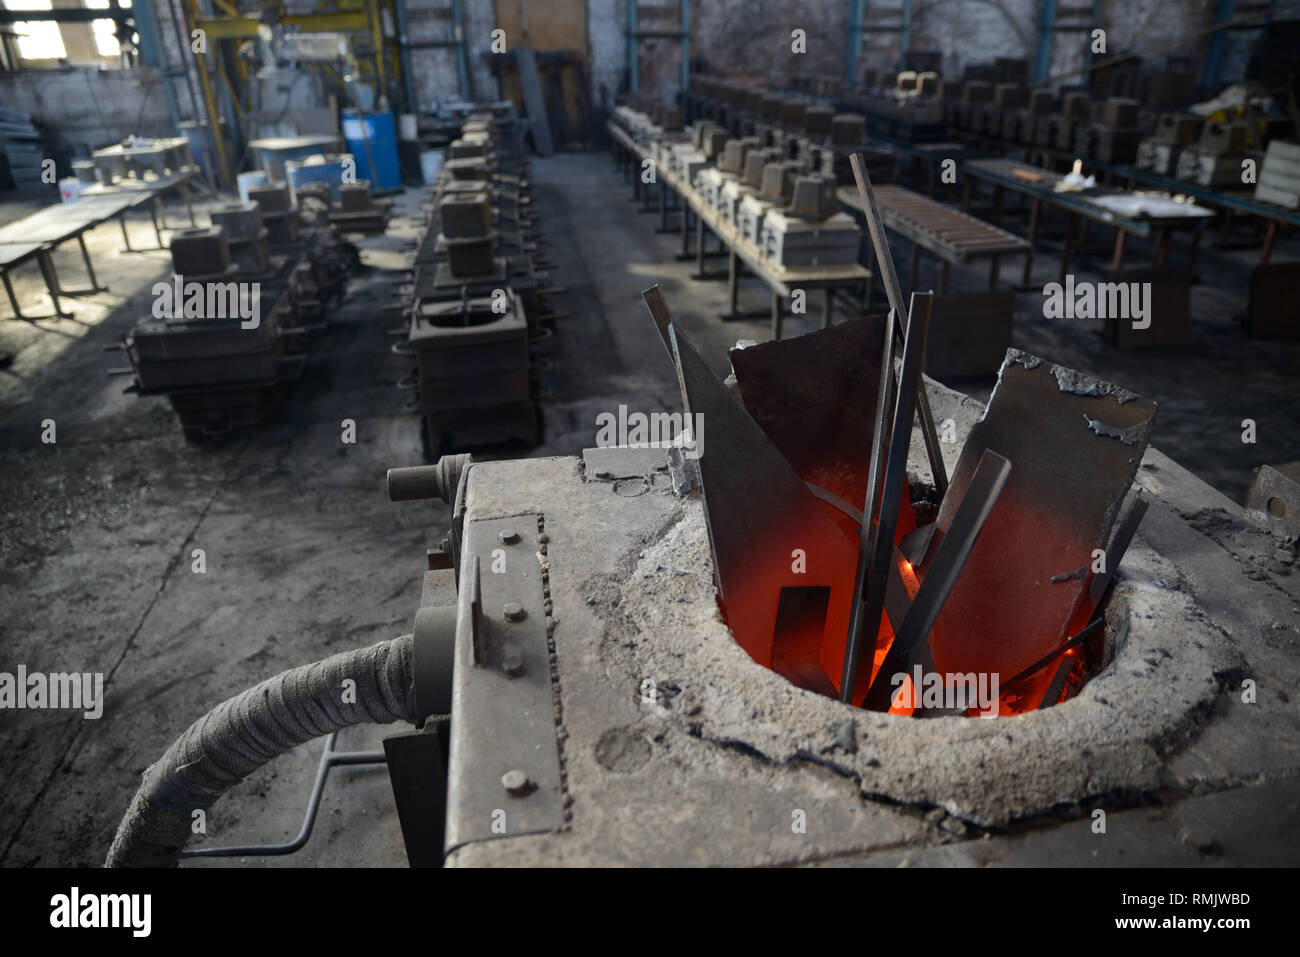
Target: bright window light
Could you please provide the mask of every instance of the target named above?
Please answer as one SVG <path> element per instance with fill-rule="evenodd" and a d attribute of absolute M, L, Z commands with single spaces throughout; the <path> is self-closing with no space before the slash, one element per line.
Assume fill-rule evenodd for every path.
<path fill-rule="evenodd" d="M 90 22 L 97 51 L 101 56 L 116 56 L 120 54 L 120 46 L 115 34 L 115 22 L 106 18 Z"/>
<path fill-rule="evenodd" d="M 18 21 L 13 25 L 14 32 L 18 34 L 18 45 L 19 55 L 26 60 L 55 59 L 64 58 L 66 54 L 58 24 L 51 21 Z M 51 10 L 51 0 L 4 0 L 4 6 L 10 10 Z"/>

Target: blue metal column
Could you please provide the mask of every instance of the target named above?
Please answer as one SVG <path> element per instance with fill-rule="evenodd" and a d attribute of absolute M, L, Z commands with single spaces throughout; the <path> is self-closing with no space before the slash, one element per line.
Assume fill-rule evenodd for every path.
<path fill-rule="evenodd" d="M 846 83 L 851 87 L 856 85 L 856 64 L 862 41 L 862 28 L 865 4 L 865 0 L 851 0 L 846 75 Z"/>
<path fill-rule="evenodd" d="M 472 99 L 472 89 L 469 73 L 463 23 L 464 19 L 463 0 L 452 0 L 452 4 L 454 39 L 457 43 L 457 65 L 459 92 L 463 99 Z"/>
<path fill-rule="evenodd" d="M 1202 86 L 1211 87 L 1217 85 L 1226 47 L 1227 33 L 1226 29 L 1218 29 L 1211 38 L 1201 80 Z M 1216 12 L 1216 23 L 1220 24 L 1232 18 L 1235 12 L 1236 0 L 1219 0 Z"/>
<path fill-rule="evenodd" d="M 1056 0 L 1041 0 L 1039 31 L 1039 38 L 1034 76 L 1036 82 L 1041 82 L 1047 78 L 1050 64 L 1056 16 Z"/>
<path fill-rule="evenodd" d="M 905 0 L 901 12 L 902 18 L 899 42 L 900 47 L 898 69 L 901 74 L 906 68 L 906 57 L 909 45 L 912 14 L 912 5 L 911 0 Z"/>
<path fill-rule="evenodd" d="M 1091 11 L 1090 24 L 1087 31 L 1087 37 L 1085 43 L 1085 51 L 1084 58 L 1086 67 L 1091 67 L 1093 61 L 1092 42 L 1092 32 L 1098 27 L 1100 18 L 1102 0 L 1094 0 Z"/>
<path fill-rule="evenodd" d="M 638 57 L 638 39 L 636 35 L 638 24 L 637 0 L 627 0 L 626 6 L 627 60 L 628 64 L 629 92 L 636 92 L 639 86 Z"/>
<path fill-rule="evenodd" d="M 684 95 L 689 89 L 690 83 L 690 29 L 689 0 L 680 0 L 680 28 L 682 35 L 680 42 L 681 61 L 680 66 L 680 83 L 681 91 Z"/>
<path fill-rule="evenodd" d="M 412 113 L 419 112 L 417 103 L 409 51 L 409 43 L 405 0 L 394 0 L 394 6 L 399 53 L 403 78 L 403 90 L 406 101 L 406 110 Z"/>
<path fill-rule="evenodd" d="M 163 79 L 166 105 L 171 123 L 176 128 L 181 118 L 174 84 L 177 77 L 174 71 L 168 65 L 156 8 L 153 0 L 134 0 L 131 10 L 139 40 L 140 59 L 142 63 L 158 70 Z"/>

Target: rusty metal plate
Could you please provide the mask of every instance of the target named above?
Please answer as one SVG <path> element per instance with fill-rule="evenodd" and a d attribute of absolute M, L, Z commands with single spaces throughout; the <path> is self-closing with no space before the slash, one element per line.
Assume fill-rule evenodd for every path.
<path fill-rule="evenodd" d="M 1096 602 L 1090 594 L 1095 550 L 1106 550 L 1146 446 L 1156 411 L 1155 404 L 1116 386 L 1016 350 L 1009 350 L 984 416 L 971 430 L 938 517 L 936 537 L 947 532 L 983 452 L 992 450 L 1010 461 L 1013 471 L 936 624 L 932 640 L 935 667 L 942 672 L 1015 674 L 1057 647 L 1086 624 Z"/>
<path fill-rule="evenodd" d="M 865 499 L 872 440 L 872 426 L 879 387 L 884 315 L 852 320 L 790 339 L 765 342 L 729 353 L 745 408 L 803 480 L 835 494 L 860 509 Z"/>
<path fill-rule="evenodd" d="M 697 465 L 717 580 L 728 625 L 738 643 L 759 663 L 771 667 L 800 684 L 828 693 L 831 679 L 816 673 L 829 654 L 842 658 L 852 592 L 857 542 L 840 529 L 756 422 L 732 396 L 674 324 L 668 327 L 687 413 L 703 417 L 703 436 Z"/>
<path fill-rule="evenodd" d="M 465 843 L 557 830 L 565 825 L 564 796 L 547 625 L 544 572 L 538 557 L 539 514 L 525 514 L 504 519 L 471 521 L 465 528 L 457 622 L 448 782 L 446 853 Z"/>

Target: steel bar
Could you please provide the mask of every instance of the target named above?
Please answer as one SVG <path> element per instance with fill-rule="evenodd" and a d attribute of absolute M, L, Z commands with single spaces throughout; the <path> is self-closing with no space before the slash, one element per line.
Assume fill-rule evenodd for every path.
<path fill-rule="evenodd" d="M 872 433 L 866 491 L 859 530 L 859 545 L 842 676 L 840 694 L 842 701 L 850 701 L 852 694 L 852 678 L 856 673 L 864 625 L 864 595 L 866 590 L 868 570 L 874 566 L 874 541 L 873 530 L 879 518 L 878 509 L 880 501 L 880 476 L 884 451 L 889 439 L 885 434 L 887 406 L 893 369 L 893 331 L 895 323 L 895 312 L 891 307 L 885 321 L 881 351 L 881 363 Z"/>
<path fill-rule="evenodd" d="M 1061 661 L 1053 678 L 1038 707 L 1039 710 L 1050 707 L 1056 703 L 1062 692 L 1070 674 L 1074 666 L 1072 661 Z"/>
<path fill-rule="evenodd" d="M 873 648 L 879 630 L 887 582 L 888 563 L 892 560 L 892 548 L 903 493 L 906 487 L 906 468 L 911 430 L 921 376 L 933 294 L 913 293 L 903 353 L 903 364 L 889 437 L 889 448 L 879 493 L 880 503 L 869 551 L 870 564 L 866 585 L 866 611 L 858 607 L 856 581 L 841 678 L 840 701 L 852 702 L 861 652 L 868 639 Z"/>
<path fill-rule="evenodd" d="M 1104 626 L 1104 618 L 1097 617 L 1077 634 L 1058 647 L 1024 669 L 1005 682 L 1000 685 L 1002 691 L 1016 687 L 1071 649 L 1083 643 L 1099 632 Z"/>
<path fill-rule="evenodd" d="M 872 240 L 888 300 L 896 315 L 901 316 L 905 313 L 902 293 L 893 262 L 884 225 L 871 187 L 862 154 L 851 154 L 850 162 L 864 210 L 864 215 Z M 926 451 L 936 488 L 941 498 L 947 491 L 948 479 L 923 380 L 917 380 L 917 403 Z M 903 335 L 896 326 L 896 335 Z"/>
<path fill-rule="evenodd" d="M 985 451 L 946 535 L 939 544 L 935 557 L 895 638 L 866 696 L 864 708 L 887 712 L 894 693 L 890 676 L 910 671 L 917 653 L 932 629 L 1011 472 L 1011 462 L 996 453 Z"/>
<path fill-rule="evenodd" d="M 384 751 L 370 751 L 348 752 L 335 750 L 334 746 L 339 732 L 332 732 L 327 738 L 300 831 L 292 841 L 276 844 L 232 846 L 211 848 L 198 848 L 182 851 L 179 856 L 183 859 L 202 857 L 263 856 L 282 856 L 294 853 L 306 845 L 314 828 L 327 777 L 332 767 L 347 765 L 378 765 L 387 763 L 387 757 Z"/>

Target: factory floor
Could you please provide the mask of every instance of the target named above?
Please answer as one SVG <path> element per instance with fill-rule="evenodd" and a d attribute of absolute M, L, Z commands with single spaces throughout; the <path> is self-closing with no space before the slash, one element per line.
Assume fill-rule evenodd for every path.
<path fill-rule="evenodd" d="M 108 370 L 126 364 L 122 353 L 106 352 L 152 305 L 151 284 L 171 274 L 166 252 L 123 254 L 117 225 L 101 226 L 86 237 L 98 274 L 111 291 L 64 301 L 75 319 L 0 322 L 0 670 L 103 672 L 106 681 L 103 718 L 58 711 L 6 711 L 0 723 L 0 866 L 97 865 L 144 770 L 188 724 L 221 700 L 283 669 L 408 632 L 419 598 L 425 550 L 446 532 L 445 506 L 386 501 L 384 470 L 423 460 L 421 425 L 394 384 L 409 371 L 389 350 L 394 314 L 383 309 L 414 230 L 420 194 L 398 196 L 398 215 L 387 235 L 358 240 L 365 265 L 303 374 L 271 418 L 244 436 L 200 448 L 186 444 L 167 400 L 129 395 Z M 675 375 L 640 298 L 641 289 L 659 283 L 676 318 L 720 374 L 733 341 L 768 337 L 766 320 L 724 322 L 726 282 L 691 280 L 695 262 L 678 262 L 679 233 L 655 234 L 659 215 L 640 213 L 605 153 L 535 158 L 531 170 L 538 220 L 548 239 L 559 319 L 548 343 L 543 445 L 479 451 L 491 457 L 573 454 L 594 443 L 597 415 L 626 404 L 632 412 L 680 409 Z M 1192 298 L 1193 343 L 1184 350 L 1121 353 L 1103 345 L 1092 322 L 1043 320 L 1040 294 L 1017 294 L 1014 343 L 1059 363 L 1099 373 L 1162 404 L 1153 443 L 1239 502 L 1257 464 L 1300 459 L 1300 391 L 1294 384 L 1300 340 L 1249 340 L 1232 323 L 1245 306 L 1245 278 L 1258 250 L 1222 252 L 1205 245 Z M 290 857 L 189 860 L 185 864 L 393 865 L 406 863 L 387 776 L 381 767 L 343 767 L 331 772 L 315 831 L 301 852 Z M 298 832 L 322 745 L 316 741 L 258 771 L 214 806 L 192 848 L 288 841 Z M 15 292 L 28 315 L 50 312 L 38 272 L 29 266 L 14 276 Z M 364 728 L 340 734 L 339 748 L 371 750 L 393 729 Z M 65 284 L 82 285 L 80 257 L 72 243 L 54 257 Z M 765 308 L 766 289 L 751 279 L 742 284 L 742 308 Z M 952 271 L 953 289 L 982 287 L 984 271 Z M 1274 261 L 1296 260 L 1300 245 L 1293 236 L 1278 243 Z M 0 221 L 36 207 L 0 198 Z M 1101 255 L 1076 267 L 1078 278 L 1100 279 Z M 950 384 L 986 397 L 993 377 Z M 1258 444 L 1241 444 L 1241 419 L 1256 419 Z M 811 318 L 786 318 L 786 336 L 815 328 Z M 938 272 L 923 256 L 919 285 L 929 289 Z M 343 419 L 356 421 L 356 444 L 341 442 Z M 1038 275 L 1054 272 L 1054 256 L 1040 249 Z M 55 420 L 56 442 L 40 441 L 47 419 Z M 145 221 L 135 221 L 132 242 L 148 233 Z M 195 571 L 195 549 L 203 549 L 205 571 Z"/>

